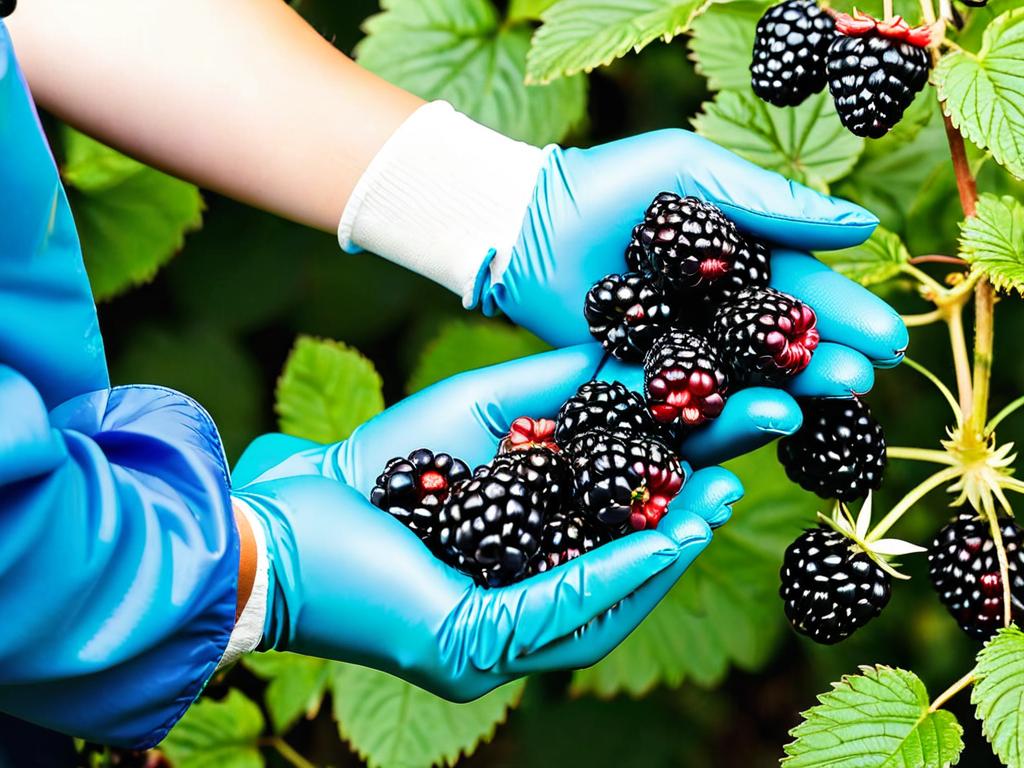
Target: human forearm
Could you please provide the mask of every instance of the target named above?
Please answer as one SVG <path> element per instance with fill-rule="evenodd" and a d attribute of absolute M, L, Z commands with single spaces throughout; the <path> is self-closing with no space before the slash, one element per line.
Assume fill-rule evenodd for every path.
<path fill-rule="evenodd" d="M 37 0 L 22 4 L 8 22 L 26 75 L 38 102 L 72 124 L 123 151 L 174 174 L 243 201 L 332 232 L 356 182 L 383 142 L 422 101 L 365 71 L 333 47 L 281 0 L 147 0 L 99 0 L 90 4 L 64 0 Z"/>

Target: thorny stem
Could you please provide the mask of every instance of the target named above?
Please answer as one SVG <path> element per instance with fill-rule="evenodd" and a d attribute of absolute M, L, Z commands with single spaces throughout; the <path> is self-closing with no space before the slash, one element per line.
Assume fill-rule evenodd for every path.
<path fill-rule="evenodd" d="M 913 506 L 932 490 L 948 482 L 955 480 L 962 472 L 962 468 L 958 466 L 950 466 L 930 476 L 903 497 L 875 527 L 864 540 L 869 543 L 876 541 L 883 537 L 896 522 Z"/>
<path fill-rule="evenodd" d="M 954 696 L 958 693 L 974 683 L 975 679 L 974 671 L 972 670 L 954 683 L 936 698 L 929 707 L 929 712 L 933 713 L 937 711 Z"/>
<path fill-rule="evenodd" d="M 953 456 L 944 450 L 935 450 L 911 447 L 891 446 L 886 447 L 886 454 L 889 459 L 900 459 L 921 461 L 951 466 L 955 466 L 957 462 Z"/>

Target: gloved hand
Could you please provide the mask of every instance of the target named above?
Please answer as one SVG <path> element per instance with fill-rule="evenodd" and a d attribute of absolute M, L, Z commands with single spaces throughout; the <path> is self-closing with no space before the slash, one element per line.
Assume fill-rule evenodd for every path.
<path fill-rule="evenodd" d="M 835 249 L 854 245 L 869 237 L 878 219 L 856 205 L 821 194 L 758 167 L 693 133 L 677 129 L 657 131 L 588 149 L 537 148 L 509 140 L 461 116 L 441 101 L 422 106 L 387 142 L 360 181 L 342 217 L 338 232 L 343 248 L 365 247 L 434 279 L 462 296 L 467 307 L 480 304 L 487 313 L 499 310 L 556 347 L 591 340 L 581 308 L 588 288 L 605 274 L 626 272 L 624 254 L 632 230 L 657 192 L 695 195 L 720 207 L 742 230 L 778 245 L 772 257 L 772 285 L 810 304 L 818 313 L 823 342 L 809 372 L 792 383 L 790 392 L 810 396 L 842 396 L 871 389 L 873 367 L 897 364 L 909 337 L 899 316 L 880 299 L 800 251 Z"/>
<path fill-rule="evenodd" d="M 539 670 L 592 665 L 616 646 L 662 598 L 711 538 L 710 528 L 723 523 L 742 490 L 736 477 L 718 466 L 693 473 L 657 529 L 638 532 L 613 542 L 564 565 L 505 588 L 485 589 L 435 558 L 406 526 L 366 501 L 376 477 L 389 458 L 422 447 L 448 452 L 473 466 L 490 460 L 512 421 L 519 416 L 551 417 L 580 384 L 594 377 L 603 356 L 599 345 L 586 344 L 462 374 L 410 397 L 357 429 L 347 441 L 327 447 L 277 434 L 258 439 L 246 452 L 234 472 L 236 509 L 240 502 L 265 539 L 270 581 L 262 646 L 360 663 L 391 672 L 452 700 L 470 700 L 509 680 Z M 752 394 L 732 399 L 708 436 L 725 453 L 730 445 L 763 443 L 798 426 L 799 412 L 791 397 L 776 390 L 747 390 Z M 636 387 L 639 369 L 613 366 L 599 374 Z"/>

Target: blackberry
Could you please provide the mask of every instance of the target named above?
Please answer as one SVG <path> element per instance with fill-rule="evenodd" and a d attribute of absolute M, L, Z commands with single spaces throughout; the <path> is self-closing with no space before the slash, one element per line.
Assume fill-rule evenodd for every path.
<path fill-rule="evenodd" d="M 448 501 L 443 505 L 438 519 L 437 544 L 442 559 L 473 577 L 479 584 L 490 587 L 504 586 L 524 577 L 529 564 L 539 550 L 543 529 L 546 501 L 541 491 L 533 487 L 518 469 L 517 462 L 497 458 L 492 464 L 477 468 L 473 477 L 457 483 Z"/>
<path fill-rule="evenodd" d="M 713 340 L 735 382 L 776 386 L 800 372 L 807 366 L 819 341 L 815 314 L 812 308 L 789 295 L 768 287 L 757 287 L 740 292 L 732 301 L 720 306 L 715 315 L 712 327 Z"/>
<path fill-rule="evenodd" d="M 835 24 L 829 14 L 819 8 L 813 0 L 787 0 L 767 9 L 757 24 L 751 68 L 753 90 L 761 99 L 778 107 L 796 107 L 812 94 L 820 92 L 826 85 L 825 61 L 829 45 L 834 35 Z"/>
<path fill-rule="evenodd" d="M 457 483 L 472 476 L 468 467 L 464 462 L 445 453 L 434 453 L 428 449 L 417 449 L 406 458 L 398 457 L 389 460 L 370 493 L 370 501 L 376 506 L 390 513 L 419 535 L 421 539 L 429 542 L 433 534 L 442 505 L 448 498 L 452 487 Z"/>
<path fill-rule="evenodd" d="M 533 419 L 529 417 L 519 417 L 512 422 L 509 432 L 502 440 L 499 445 L 499 455 L 539 447 L 557 451 L 558 447 L 554 440 L 555 422 L 548 419 Z"/>
<path fill-rule="evenodd" d="M 781 581 L 780 594 L 784 601 L 786 616 L 795 630 L 822 644 L 833 644 L 844 639 L 879 614 L 889 601 L 891 594 L 891 577 L 865 553 L 852 551 L 853 542 L 841 533 L 824 527 L 805 530 L 786 550 L 780 574 Z"/>
<path fill-rule="evenodd" d="M 624 255 L 626 264 L 629 272 L 637 273 L 649 278 L 653 276 L 654 272 L 649 259 L 646 248 L 643 244 L 642 238 L 643 223 L 634 226 L 631 233 L 631 238 Z"/>
<path fill-rule="evenodd" d="M 829 46 L 827 58 L 827 73 L 829 85 L 842 124 L 855 135 L 879 139 L 898 123 L 916 95 L 926 84 L 932 60 L 926 48 L 930 35 L 928 27 L 910 28 L 900 17 L 884 23 L 862 13 L 854 17 L 841 13 L 836 22 L 836 35 Z"/>
<path fill-rule="evenodd" d="M 614 435 L 600 429 L 577 436 L 567 449 L 571 457 L 575 478 L 575 499 L 580 510 L 588 519 L 599 523 L 618 535 L 655 526 L 667 512 L 667 506 L 678 493 L 685 479 L 684 472 L 677 456 L 659 441 L 639 435 Z"/>
<path fill-rule="evenodd" d="M 866 404 L 858 399 L 813 399 L 802 399 L 803 424 L 797 432 L 780 440 L 778 444 L 778 456 L 789 478 L 805 489 L 825 498 L 834 498 L 847 502 L 861 498 L 880 486 L 887 461 L 884 435 L 880 424 L 875 420 Z"/>
<path fill-rule="evenodd" d="M 555 441 L 562 446 L 567 446 L 574 437 L 595 429 L 602 429 L 612 432 L 633 432 L 652 435 L 658 430 L 647 413 L 646 407 L 641 397 L 618 381 L 610 382 L 594 380 L 581 385 L 575 394 L 563 403 L 556 418 Z"/>
<path fill-rule="evenodd" d="M 507 454 L 496 459 L 492 466 L 507 462 L 514 467 L 518 475 L 531 489 L 539 493 L 543 503 L 545 513 L 558 512 L 568 506 L 572 498 L 573 478 L 569 460 L 561 455 L 546 448 L 536 447 L 530 449 Z M 482 469 L 479 473 L 490 472 L 491 468 Z"/>
<path fill-rule="evenodd" d="M 663 192 L 656 197 L 648 209 L 640 231 L 641 244 L 646 248 L 652 270 L 665 285 L 666 289 L 680 299 L 699 298 L 699 306 L 687 308 L 696 315 L 702 307 L 715 306 L 744 288 L 753 285 L 767 285 L 770 273 L 768 248 L 759 241 L 744 238 L 718 208 L 693 197 L 682 197 L 670 192 Z"/>
<path fill-rule="evenodd" d="M 962 513 L 939 531 L 929 549 L 929 577 L 942 603 L 964 631 L 973 637 L 986 640 L 1003 624 L 1004 611 L 1002 576 L 995 546 L 988 521 L 979 519 L 973 513 Z M 1012 618 L 1018 625 L 1024 620 L 1024 548 L 1021 544 L 1024 532 L 1011 518 L 1003 517 L 999 522 L 1008 562 Z"/>
<path fill-rule="evenodd" d="M 655 421 L 662 424 L 677 424 L 688 427 L 696 426 L 717 417 L 723 409 L 729 384 L 717 352 L 705 337 L 688 331 L 672 331 L 659 338 L 644 360 L 645 391 L 650 411 Z"/>
<path fill-rule="evenodd" d="M 585 297 L 584 312 L 591 333 L 609 353 L 618 359 L 626 361 L 640 361 L 655 340 L 672 325 L 674 313 L 661 292 L 647 278 L 635 273 L 608 275 L 592 286 Z"/>
<path fill-rule="evenodd" d="M 529 566 L 530 575 L 541 573 L 576 558 L 602 545 L 611 539 L 609 533 L 600 526 L 595 525 L 579 513 L 566 511 L 551 517 L 546 521 L 543 532 L 540 550 Z"/>

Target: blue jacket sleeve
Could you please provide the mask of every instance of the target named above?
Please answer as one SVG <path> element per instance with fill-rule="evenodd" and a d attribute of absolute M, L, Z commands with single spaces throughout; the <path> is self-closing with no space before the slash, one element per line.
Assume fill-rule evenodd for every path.
<path fill-rule="evenodd" d="M 182 394 L 156 387 L 105 389 L 76 397 L 49 412 L 39 391 L 22 374 L 0 363 L 0 683 L 0 710 L 46 727 L 104 743 L 143 749 L 158 742 L 198 695 L 218 664 L 234 627 L 239 545 L 230 505 L 228 471 L 216 429 L 203 409 Z"/>

